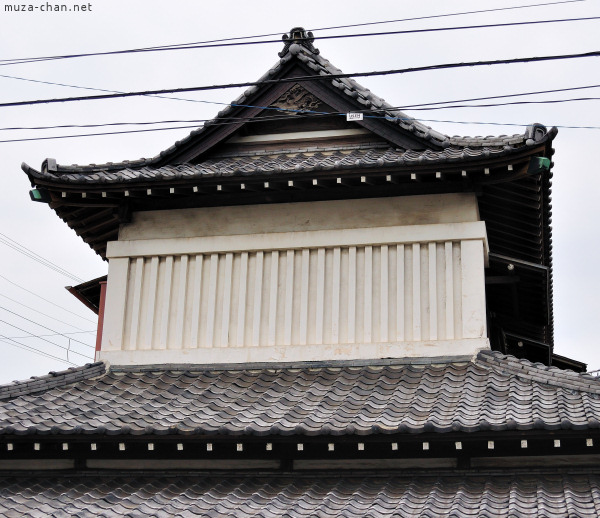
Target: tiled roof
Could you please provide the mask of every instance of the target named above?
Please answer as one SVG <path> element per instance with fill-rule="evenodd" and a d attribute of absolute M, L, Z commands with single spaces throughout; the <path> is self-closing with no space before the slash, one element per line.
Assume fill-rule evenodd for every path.
<path fill-rule="evenodd" d="M 89 380 L 106 373 L 105 363 L 101 362 L 97 362 L 92 364 L 87 364 L 81 367 L 72 367 L 65 371 L 57 372 L 51 372 L 47 375 L 31 377 L 30 379 L 21 381 L 15 381 L 9 384 L 0 386 L 0 400 L 17 397 L 21 395 L 50 390 L 56 388 L 62 388 L 83 380 Z"/>
<path fill-rule="evenodd" d="M 551 368 L 491 352 L 482 352 L 475 359 L 437 363 L 380 360 L 378 365 L 348 365 L 287 367 L 251 366 L 240 368 L 155 366 L 112 368 L 99 378 L 97 366 L 88 367 L 89 378 L 54 387 L 52 380 L 30 387 L 29 393 L 10 396 L 11 387 L 2 389 L 10 397 L 0 402 L 0 433 L 21 435 L 65 433 L 132 434 L 285 435 L 299 434 L 314 435 L 443 432 L 475 432 L 479 431 L 580 429 L 597 428 L 600 422 L 600 381 L 591 376 Z"/>
<path fill-rule="evenodd" d="M 269 153 L 244 154 L 239 156 L 208 159 L 196 164 L 167 165 L 160 167 L 128 167 L 99 169 L 86 166 L 60 166 L 61 174 L 45 171 L 39 172 L 25 165 L 24 169 L 32 178 L 56 181 L 67 184 L 127 184 L 145 182 L 193 180 L 239 176 L 293 174 L 360 169 L 373 169 L 385 167 L 422 166 L 457 162 L 466 163 L 470 161 L 510 155 L 526 146 L 539 145 L 541 141 L 510 139 L 519 141 L 514 144 L 504 144 L 491 147 L 481 143 L 477 146 L 461 148 L 450 147 L 440 151 L 425 150 L 423 151 L 386 149 L 366 149 L 362 148 L 330 151 L 315 148 L 309 150 Z"/>
<path fill-rule="evenodd" d="M 331 78 L 330 83 L 342 96 L 351 100 L 362 110 L 376 110 L 377 116 L 384 118 L 402 131 L 407 132 L 430 144 L 433 149 L 456 148 L 448 153 L 444 152 L 421 158 L 419 153 L 406 157 L 407 162 L 422 160 L 437 160 L 441 161 L 467 159 L 473 156 L 486 156 L 492 152 L 506 153 L 524 145 L 532 145 L 556 134 L 556 127 L 549 130 L 539 124 L 531 124 L 523 134 L 492 136 L 448 136 L 439 132 L 398 110 L 351 78 Z M 146 174 L 156 175 L 158 163 L 164 164 L 168 157 L 195 140 L 201 139 L 203 134 L 225 117 L 232 117 L 240 107 L 250 106 L 254 95 L 263 87 L 259 86 L 252 86 L 228 106 L 219 112 L 216 117 L 154 157 L 113 163 L 82 165 L 59 165 L 52 159 L 48 159 L 45 164 L 50 171 L 46 178 L 51 179 L 74 173 L 89 173 L 88 182 L 104 182 L 104 177 L 91 174 L 97 172 L 119 172 L 120 181 L 127 182 L 135 170 L 141 178 Z M 284 35 L 285 49 L 280 53 L 281 59 L 256 82 L 261 82 L 276 79 L 287 65 L 295 60 L 301 63 L 311 74 L 326 77 L 344 73 L 321 56 L 319 52 L 307 40 L 295 39 L 291 36 Z M 24 163 L 23 168 L 32 180 L 41 177 L 37 171 Z M 160 173 L 170 174 L 168 169 L 160 168 Z M 199 167 L 211 167 L 210 162 Z M 302 28 L 296 28 L 302 33 L 306 34 Z M 245 174 L 242 169 L 237 174 Z"/>
<path fill-rule="evenodd" d="M 82 517 L 193 517 L 332 517 L 475 517 L 502 518 L 528 516 L 553 517 L 597 517 L 600 513 L 600 475 L 555 474 L 541 475 L 388 476 L 278 475 L 197 476 L 105 476 L 18 478 L 0 479 L 0 515 L 7 517 L 77 516 Z"/>

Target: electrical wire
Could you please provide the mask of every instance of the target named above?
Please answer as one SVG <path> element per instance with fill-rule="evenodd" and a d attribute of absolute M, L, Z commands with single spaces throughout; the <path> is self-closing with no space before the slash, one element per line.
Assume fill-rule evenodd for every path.
<path fill-rule="evenodd" d="M 38 323 L 33 320 L 23 316 L 4 307 L 0 306 L 0 310 L 3 310 L 31 323 L 38 326 L 50 331 L 56 335 L 62 336 L 74 342 L 78 343 L 87 347 L 94 348 L 94 346 L 81 341 L 77 340 L 55 330 L 43 325 Z M 40 337 L 40 335 L 37 336 Z"/>
<path fill-rule="evenodd" d="M 477 101 L 497 99 L 517 97 L 521 96 L 538 95 L 550 93 L 556 93 L 570 91 L 574 91 L 586 89 L 600 88 L 600 85 L 588 85 L 584 86 L 557 89 L 545 90 L 501 95 L 471 98 L 448 101 L 442 101 L 400 106 L 395 109 L 409 109 L 417 107 L 433 106 L 443 104 L 451 104 L 461 102 L 472 102 Z"/>
<path fill-rule="evenodd" d="M 5 337 L 7 338 L 16 339 L 31 338 L 36 337 L 34 338 L 39 338 L 55 336 L 63 336 L 67 335 L 76 334 L 90 333 L 90 331 L 80 331 L 78 332 L 57 333 L 38 335 L 21 336 Z M 91 346 L 89 347 L 93 347 L 95 346 Z"/>
<path fill-rule="evenodd" d="M 485 13 L 528 8 L 550 6 L 569 3 L 576 3 L 588 0 L 563 0 L 555 2 L 548 2 L 507 7 L 448 13 L 398 19 L 342 25 L 308 29 L 309 32 L 313 32 L 333 30 L 366 26 L 416 21 L 474 14 L 481 14 Z M 204 41 L 148 47 L 135 49 L 128 49 L 132 52 L 149 49 L 172 48 L 183 46 L 198 45 L 231 41 L 281 36 L 281 32 L 271 33 L 251 36 L 233 37 Z"/>
<path fill-rule="evenodd" d="M 281 43 L 281 38 L 271 40 L 238 41 L 230 42 L 200 43 L 185 45 L 167 46 L 91 53 L 72 54 L 31 58 L 20 58 L 0 60 L 0 66 L 30 63 L 51 60 L 126 54 L 139 53 L 216 48 Z M 339 39 L 344 39 L 362 37 L 401 35 L 464 30 L 484 29 L 531 25 L 574 22 L 581 21 L 590 21 L 599 19 L 600 17 L 583 17 L 579 18 L 569 18 L 545 20 L 534 20 L 530 21 L 475 25 L 416 29 L 370 33 L 346 34 L 338 35 L 320 36 L 318 40 Z"/>
<path fill-rule="evenodd" d="M 176 126 L 160 128 L 153 128 L 107 132 L 87 133 L 24 138 L 0 140 L 0 144 L 4 143 L 27 142 L 49 140 L 56 140 L 73 138 L 120 135 L 129 134 L 186 129 L 198 129 L 197 125 L 187 125 L 185 126 Z M 422 118 L 416 119 L 408 117 L 404 118 L 389 116 L 377 116 L 365 115 L 365 118 L 385 119 L 390 121 L 411 120 L 417 120 L 420 122 L 432 122 L 481 125 L 507 126 L 524 127 L 530 123 L 524 123 L 477 121 L 466 121 L 450 120 L 428 119 Z M 600 126 L 569 125 L 557 124 L 545 124 L 548 126 L 553 126 L 564 129 L 575 129 L 598 130 Z M 211 126 L 221 126 L 233 124 L 239 124 L 239 122 L 215 122 Z M 265 122 L 264 118 L 257 120 L 246 120 L 245 123 L 260 122 Z"/>
<path fill-rule="evenodd" d="M 86 331 L 77 326 L 51 316 L 36 309 L 26 305 L 12 298 L 0 293 L 0 297 L 1 296 L 34 312 L 39 315 L 41 315 L 56 321 L 62 324 L 64 324 L 79 330 L 76 333 L 91 333 L 95 335 L 96 331 Z M 71 333 L 64 333 L 67 334 L 73 334 Z"/>
<path fill-rule="evenodd" d="M 66 270 L 46 259 L 2 233 L 0 233 L 0 243 L 1 243 L 44 266 L 70 279 L 80 283 L 84 282 L 82 279 L 72 274 Z"/>
<path fill-rule="evenodd" d="M 78 352 L 73 350 L 68 350 L 70 349 L 61 345 L 51 341 L 44 338 L 38 338 L 54 346 L 68 351 L 74 354 L 85 357 L 85 358 L 89 358 L 89 356 Z M 30 334 L 32 338 L 36 336 L 31 333 L 28 333 L 28 331 L 18 327 L 6 321 L 0 319 L 0 323 L 3 323 L 20 331 Z"/>
<path fill-rule="evenodd" d="M 500 8 L 495 8 L 454 13 L 449 13 L 441 14 L 392 20 L 373 22 L 367 22 L 355 24 L 327 27 L 328 28 L 309 29 L 313 32 L 324 30 L 331 30 L 383 24 L 422 20 L 465 15 L 512 10 L 537 7 L 557 5 L 567 3 L 573 3 L 587 0 L 563 0 L 563 1 L 532 4 L 517 6 L 512 6 Z M 278 34 L 273 34 L 271 35 L 265 35 L 265 37 L 274 35 Z"/>
<path fill-rule="evenodd" d="M 3 74 L 0 74 L 0 78 L 4 78 L 18 80 L 55 86 L 59 86 L 86 90 L 103 92 L 119 94 L 126 93 L 121 91 L 90 87 L 46 81 Z M 162 95 L 149 95 L 146 97 L 151 97 L 165 99 L 190 102 L 206 104 L 225 105 L 230 105 L 230 103 L 212 101 L 200 100 Z"/>
<path fill-rule="evenodd" d="M 29 293 L 50 304 L 54 307 L 57 307 L 83 320 L 96 324 L 96 321 L 80 315 L 62 306 L 58 305 L 55 301 L 51 301 L 28 289 L 18 284 L 4 276 L 0 274 L 0 278 L 1 278 L 7 282 L 20 289 Z"/>
<path fill-rule="evenodd" d="M 358 110 L 364 113 L 397 110 L 416 109 L 434 109 L 445 108 L 445 106 L 436 107 L 439 105 L 473 101 L 499 99 L 542 94 L 600 88 L 600 85 L 589 85 L 585 86 L 557 89 L 491 96 L 457 100 L 397 106 L 377 110 L 371 109 Z M 166 124 L 203 123 L 213 119 L 189 119 L 183 120 L 176 120 L 147 121 L 137 122 L 121 122 L 90 124 L 72 124 L 24 127 L 0 127 L 0 131 L 64 129 L 71 128 L 92 128 L 116 126 L 147 125 Z M 288 110 L 270 106 L 260 106 L 229 103 L 214 103 L 236 107 L 257 108 L 282 112 L 296 112 L 300 114 L 315 113 L 333 115 L 345 115 L 338 112 L 315 112 L 303 110 Z M 600 99 L 596 97 L 587 98 L 531 101 L 529 103 L 541 104 L 548 103 L 567 102 L 583 100 L 596 100 Z M 495 103 L 484 106 L 489 107 L 506 106 L 514 103 Z M 227 117 L 226 120 L 243 120 L 243 117 Z M 485 105 L 465 105 L 459 107 L 482 107 Z M 447 106 L 451 109 L 459 106 Z"/>
<path fill-rule="evenodd" d="M 72 124 L 43 126 L 21 127 L 10 127 L 0 128 L 0 131 L 43 130 L 78 128 L 92 128 L 122 126 L 138 126 L 164 124 L 189 123 L 203 123 L 212 119 L 189 119 L 185 120 L 172 120 L 129 122 L 121 122 L 90 124 Z M 500 107 L 512 105 L 529 104 L 553 104 L 567 102 L 600 100 L 600 97 L 587 97 L 585 98 L 578 98 L 532 101 L 522 101 L 501 103 L 481 104 L 471 104 L 440 106 L 427 106 L 420 108 L 418 104 L 410 107 L 411 110 L 420 111 L 461 108 L 477 108 Z M 265 118 L 249 119 L 241 117 L 232 117 L 225 120 L 230 123 L 245 122 L 265 122 Z M 362 113 L 368 116 L 369 112 L 404 110 L 409 107 L 399 106 L 378 110 L 359 110 L 358 112 Z M 312 112 L 319 115 L 326 115 L 345 116 L 345 113 L 335 112 Z M 174 128 L 156 128 L 156 130 L 169 129 L 181 129 L 195 126 L 181 126 Z M 391 116 L 374 116 L 373 118 L 391 119 Z M 296 120 L 304 116 L 300 114 L 293 117 Z M 286 117 L 281 117 L 276 120 L 288 119 Z M 216 126 L 220 122 L 215 122 Z M 515 94 L 518 95 L 527 95 L 525 94 Z"/>
<path fill-rule="evenodd" d="M 600 51 L 562 55 L 543 56 L 469 62 L 448 63 L 409 68 L 378 71 L 305 76 L 258 81 L 179 88 L 106 94 L 90 96 L 45 99 L 0 103 L 0 107 L 27 106 L 31 105 L 94 100 L 99 100 L 172 93 L 226 89 L 253 86 L 258 86 L 280 84 L 294 82 L 318 81 L 359 77 L 382 76 L 419 72 L 471 67 L 553 61 L 558 60 L 588 58 L 600 56 Z"/>
<path fill-rule="evenodd" d="M 78 134 L 54 136 L 32 138 L 12 139 L 0 140 L 0 143 L 21 142 L 26 142 L 48 140 L 53 140 L 70 138 L 115 135 L 150 132 L 183 129 L 190 129 L 197 128 L 197 125 L 191 125 L 183 126 L 160 128 L 155 128 L 135 130 L 129 130 L 109 132 Z"/>
<path fill-rule="evenodd" d="M 68 364 L 72 366 L 76 366 L 76 364 L 72 362 L 39 350 L 25 344 L 18 342 L 12 338 L 6 337 L 0 334 L 0 342 L 13 346 L 26 351 L 34 353 L 47 358 L 57 360 L 64 363 Z M 6 341 L 10 339 L 13 343 Z"/>
<path fill-rule="evenodd" d="M 442 106 L 419 107 L 411 108 L 411 110 L 418 111 L 426 111 L 450 109 L 463 108 L 481 108 L 500 107 L 518 105 L 543 104 L 556 104 L 568 102 L 591 101 L 600 100 L 600 97 L 584 97 L 582 98 L 556 99 L 552 100 L 526 101 L 516 101 L 499 103 L 477 104 L 462 104 Z"/>
<path fill-rule="evenodd" d="M 529 124 L 517 123 L 494 122 L 472 121 L 458 121 L 452 120 L 430 119 L 418 119 L 423 122 L 444 123 L 471 125 L 480 125 L 503 126 L 512 126 L 521 127 L 526 126 Z M 550 127 L 556 127 L 562 129 L 577 129 L 596 130 L 600 130 L 600 126 L 567 125 L 545 124 L 545 126 Z"/>

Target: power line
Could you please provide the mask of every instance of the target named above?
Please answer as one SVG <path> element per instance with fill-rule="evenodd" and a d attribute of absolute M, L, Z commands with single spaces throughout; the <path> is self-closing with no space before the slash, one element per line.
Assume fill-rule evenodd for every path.
<path fill-rule="evenodd" d="M 517 6 L 479 10 L 450 13 L 417 17 L 392 20 L 373 22 L 367 22 L 356 24 L 336 26 L 316 29 L 310 29 L 311 31 L 330 30 L 345 28 L 350 28 L 364 26 L 411 21 L 416 21 L 429 19 L 475 14 L 479 14 L 491 12 L 529 8 L 536 7 L 557 5 L 567 3 L 573 3 L 587 0 L 564 0 L 564 1 L 540 3 Z M 269 35 L 264 35 L 264 37 L 273 36 L 278 34 L 271 34 Z"/>
<path fill-rule="evenodd" d="M 51 301 L 28 289 L 18 284 L 4 276 L 0 274 L 0 278 L 20 289 L 29 293 L 52 305 L 52 306 L 57 307 L 77 317 L 92 323 L 95 324 L 97 323 L 93 320 L 82 316 L 62 306 L 58 305 L 55 301 Z"/>
<path fill-rule="evenodd" d="M 376 110 L 371 109 L 359 110 L 364 113 L 397 110 L 416 109 L 454 103 L 507 98 L 562 92 L 596 88 L 600 88 L 600 84 L 576 87 L 519 93 L 464 99 L 388 107 Z M 197 123 L 203 123 L 213 119 L 179 119 L 173 120 L 126 122 L 120 122 L 89 124 L 72 124 L 25 127 L 0 127 L 0 131 L 61 129 L 72 128 L 91 128 L 115 126 L 168 124 Z M 229 103 L 214 103 L 216 104 L 250 108 L 258 108 L 283 112 L 296 112 L 300 114 L 315 113 L 326 115 L 346 115 L 339 112 L 317 112 L 302 110 L 290 110 L 269 106 L 260 106 Z M 540 104 L 547 103 L 566 102 L 584 100 L 596 100 L 600 98 L 595 98 L 568 99 L 533 101 L 530 102 Z M 513 103 L 497 103 L 484 106 L 505 106 Z M 243 117 L 229 117 L 225 120 L 243 120 Z M 463 107 L 482 107 L 477 105 L 466 105 Z"/>
<path fill-rule="evenodd" d="M 0 334 L 0 341 L 4 343 L 20 349 L 28 351 L 41 356 L 59 361 L 70 365 L 75 366 L 76 364 L 72 362 L 39 350 L 16 341 L 12 338 L 6 337 Z M 10 339 L 13 343 L 6 341 Z"/>
<path fill-rule="evenodd" d="M 600 56 L 600 50 L 591 52 L 574 54 L 518 58 L 456 63 L 449 63 L 408 68 L 366 72 L 303 76 L 298 77 L 259 81 L 179 88 L 106 94 L 101 95 L 46 99 L 0 103 L 0 107 L 22 106 L 31 105 L 93 100 L 120 98 L 161 94 L 236 88 L 252 86 L 258 86 L 297 82 L 318 81 L 359 77 L 395 75 L 408 73 L 492 65 L 539 62 L 596 57 Z"/>
<path fill-rule="evenodd" d="M 410 109 L 416 107 L 432 106 L 442 104 L 449 104 L 461 102 L 470 102 L 495 99 L 509 98 L 521 96 L 538 95 L 550 93 L 555 93 L 587 89 L 600 88 L 600 85 L 586 85 L 588 86 L 571 87 L 567 88 L 536 91 L 501 95 L 471 98 L 448 101 L 441 101 L 429 103 L 416 104 L 397 107 L 397 109 Z"/>
<path fill-rule="evenodd" d="M 77 333 L 94 333 L 97 331 L 87 331 L 83 330 L 79 327 L 72 324 L 56 318 L 24 304 L 1 293 L 0 292 L 0 296 L 1 296 L 32 311 L 36 312 L 38 314 L 74 328 L 78 329 Z M 67 334 L 73 334 L 71 333 L 64 333 Z"/>
<path fill-rule="evenodd" d="M 70 138 L 95 137 L 164 131 L 186 129 L 195 129 L 199 126 L 195 125 L 171 126 L 163 128 L 155 128 L 100 132 L 96 133 L 81 133 L 69 135 L 57 135 L 45 137 L 32 137 L 0 140 L 0 144 L 12 142 L 32 142 L 46 140 L 57 140 Z M 450 108 L 477 108 L 524 104 L 553 103 L 584 100 L 600 100 L 600 98 L 595 98 L 540 101 L 529 101 L 480 105 L 445 106 L 425 108 L 431 110 Z M 418 117 L 419 122 L 441 122 L 459 124 L 469 124 L 503 126 L 526 126 L 528 123 L 515 123 L 511 122 L 501 123 L 485 121 L 469 121 L 426 119 Z M 251 119 L 240 117 L 232 117 L 231 120 L 212 122 L 212 126 L 225 126 L 231 124 L 265 122 L 273 119 L 265 117 Z M 411 117 L 395 117 L 391 115 L 369 115 L 366 110 L 361 110 L 365 118 L 382 119 L 392 121 L 417 120 Z M 159 121 L 155 122 L 125 123 L 116 123 L 89 125 L 56 126 L 56 128 L 73 127 L 99 127 L 123 124 L 157 124 L 174 122 L 176 121 Z M 600 126 L 582 126 L 559 124 L 550 124 L 559 128 L 568 129 L 585 129 L 598 130 Z M 305 117 L 329 116 L 333 115 L 345 116 L 345 114 L 332 112 L 305 113 Z M 278 117 L 277 120 L 292 118 L 298 120 L 303 115 L 295 115 L 288 117 Z M 37 129 L 35 128 L 0 128 L 1 129 Z M 399 108 L 388 108 L 380 112 Z M 53 129 L 52 125 L 47 129 Z M 410 108 L 416 110 L 420 108 Z"/>
<path fill-rule="evenodd" d="M 5 337 L 8 338 L 14 339 L 35 338 L 39 338 L 55 336 L 63 336 L 67 335 L 76 334 L 90 333 L 92 331 L 81 331 L 77 332 L 57 333 L 48 334 L 36 335 L 23 336 Z M 92 345 L 91 345 L 88 347 L 96 347 Z"/>
<path fill-rule="evenodd" d="M 0 66 L 37 62 L 51 60 L 56 60 L 113 55 L 135 54 L 140 53 L 214 48 L 268 44 L 276 43 L 281 45 L 281 38 L 272 40 L 263 40 L 205 43 L 200 43 L 184 45 L 152 47 L 137 49 L 111 51 L 91 53 L 72 54 L 31 58 L 20 58 L 9 60 L 0 60 Z M 431 28 L 376 32 L 377 33 L 364 33 L 321 36 L 318 40 L 339 39 L 344 39 L 362 37 L 401 35 L 464 30 L 499 28 L 507 27 L 583 21 L 588 21 L 600 19 L 600 17 L 584 17 L 580 18 L 569 18 L 545 20 L 537 20 L 521 22 L 513 22 L 489 24 Z"/>
<path fill-rule="evenodd" d="M 308 29 L 308 31 L 314 32 L 366 26 L 406 22 L 440 18 L 502 11 L 555 5 L 581 2 L 587 0 L 563 0 L 555 2 L 548 2 L 515 6 L 458 12 L 454 13 L 446 13 L 435 15 L 431 15 L 398 19 L 343 25 Z M 258 35 L 226 38 L 204 41 L 148 47 L 128 50 L 132 52 L 149 49 L 174 48 L 182 46 L 199 45 L 239 40 L 243 40 L 261 38 L 267 37 L 280 36 L 282 32 L 271 33 Z"/>
<path fill-rule="evenodd" d="M 66 347 L 62 346 L 44 338 L 39 338 L 39 339 L 51 344 L 52 345 L 68 351 L 83 357 L 89 358 L 89 356 L 70 349 Z M 35 337 L 36 336 L 28 332 L 28 331 L 23 329 L 16 326 L 15 325 L 3 320 L 0 320 L 0 323 L 3 323 L 9 326 L 31 335 L 31 337 Z"/>
<path fill-rule="evenodd" d="M 91 348 L 95 347 L 84 342 L 77 340 L 66 335 L 41 324 L 8 309 L 4 307 L 0 306 L 0 309 L 12 314 L 20 318 L 36 325 L 50 331 L 56 335 L 59 335 L 69 339 L 69 340 L 83 345 Z M 39 334 L 38 337 L 42 337 Z"/>
<path fill-rule="evenodd" d="M 451 120 L 429 119 L 418 119 L 423 122 L 444 123 L 460 124 L 469 125 L 481 125 L 504 126 L 511 126 L 522 127 L 528 125 L 521 123 L 489 122 L 477 121 L 461 121 Z M 571 125 L 560 125 L 544 124 L 547 126 L 554 126 L 558 128 L 565 129 L 583 129 L 600 130 L 600 126 L 593 126 Z"/>
<path fill-rule="evenodd" d="M 80 283 L 84 282 L 84 280 L 72 274 L 66 270 L 36 253 L 4 234 L 0 232 L 0 243 L 1 243 L 44 266 L 70 279 Z"/>
<path fill-rule="evenodd" d="M 32 142 L 44 140 L 57 140 L 69 138 L 90 137 L 98 137 L 116 135 L 126 135 L 136 133 L 143 133 L 157 131 L 163 131 L 198 128 L 195 126 L 174 126 L 166 128 L 153 128 L 137 130 L 109 131 L 98 133 L 81 133 L 73 135 L 57 135 L 49 137 L 35 137 L 15 139 L 0 140 L 0 144 L 12 142 Z M 529 123 L 473 121 L 442 120 L 432 119 L 425 119 L 419 118 L 419 122 L 443 122 L 455 124 L 472 124 L 496 126 L 516 126 L 523 127 Z M 564 129 L 586 129 L 595 130 L 600 129 L 600 126 L 576 126 L 560 124 L 551 124 L 548 126 L 553 126 Z M 365 118 L 373 118 L 393 120 L 416 120 L 411 118 L 402 118 L 389 116 L 385 117 L 369 116 Z M 234 124 L 232 121 L 228 123 L 215 123 L 215 126 L 221 126 L 229 124 Z"/>
<path fill-rule="evenodd" d="M 101 88 L 87 87 L 76 85 L 60 83 L 34 79 L 2 74 L 0 74 L 1 78 L 13 79 L 30 82 L 55 86 L 60 86 L 79 89 L 112 93 L 126 93 L 116 90 L 103 89 Z M 229 103 L 225 103 L 213 101 L 200 100 L 162 95 L 148 95 L 148 97 L 190 102 L 207 104 L 226 105 L 230 105 Z"/>
<path fill-rule="evenodd" d="M 440 106 L 419 107 L 411 108 L 411 110 L 420 111 L 425 111 L 449 109 L 464 108 L 482 108 L 499 107 L 517 105 L 540 104 L 555 104 L 567 102 L 589 101 L 600 100 L 600 97 L 585 97 L 583 98 L 577 98 L 561 99 L 532 101 L 517 101 L 497 103 L 479 104 L 463 104 Z"/>
<path fill-rule="evenodd" d="M 197 125 L 189 125 L 187 126 L 183 126 L 159 128 L 155 128 L 135 130 L 129 130 L 109 132 L 78 134 L 54 136 L 30 138 L 0 140 L 0 143 L 21 142 L 62 139 L 66 138 L 89 137 L 95 136 L 114 135 L 150 132 L 183 129 L 190 129 L 197 128 Z"/>
<path fill-rule="evenodd" d="M 552 104 L 568 102 L 600 100 L 600 97 L 587 97 L 583 98 L 558 99 L 534 101 L 521 101 L 498 103 L 437 106 L 431 106 L 444 103 L 440 102 L 420 105 L 390 107 L 376 110 L 359 110 L 369 116 L 368 113 L 377 112 L 384 112 L 407 109 L 420 111 L 461 108 L 482 108 L 526 104 Z M 45 130 L 75 128 L 92 128 L 122 126 L 131 126 L 185 123 L 203 123 L 212 119 L 187 119 L 185 120 L 172 120 L 104 123 L 92 124 L 73 124 L 26 127 L 10 127 L 0 128 L 0 131 Z M 227 123 L 248 122 L 264 122 L 268 118 L 252 119 L 241 117 L 226 118 Z M 345 113 L 335 112 L 307 112 L 323 116 L 328 115 L 345 116 Z M 176 129 L 183 129 L 195 126 L 186 126 L 159 128 L 144 131 Z M 372 116 L 376 118 L 390 119 L 392 116 Z M 294 119 L 302 118 L 304 114 L 293 115 Z M 51 138 L 61 138 L 69 136 L 48 137 Z M 287 117 L 281 117 L 276 120 L 287 119 Z M 111 134 L 109 133 L 100 133 L 93 135 Z M 528 95 L 526 94 L 514 94 L 518 95 Z M 248 105 L 244 107 L 255 107 Z M 219 121 L 213 124 L 218 125 Z M 488 97 L 492 99 L 497 97 Z"/>

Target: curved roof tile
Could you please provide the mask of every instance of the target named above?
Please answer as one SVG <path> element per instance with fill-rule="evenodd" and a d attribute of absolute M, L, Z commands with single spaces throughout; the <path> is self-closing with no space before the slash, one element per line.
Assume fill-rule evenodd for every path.
<path fill-rule="evenodd" d="M 600 382 L 597 378 L 526 361 L 488 351 L 480 353 L 475 359 L 439 363 L 407 364 L 400 361 L 369 365 L 330 365 L 296 368 L 276 365 L 240 368 L 198 367 L 190 366 L 116 367 L 108 370 L 100 363 L 0 388 L 0 434 L 48 434 L 63 433 L 137 434 L 282 435 L 343 435 L 347 434 L 370 435 L 375 433 L 472 432 L 487 430 L 581 429 L 598 428 L 600 424 Z"/>

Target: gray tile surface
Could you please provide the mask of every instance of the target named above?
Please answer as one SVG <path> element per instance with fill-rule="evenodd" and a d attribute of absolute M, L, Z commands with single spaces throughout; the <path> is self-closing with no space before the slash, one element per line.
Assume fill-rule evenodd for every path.
<path fill-rule="evenodd" d="M 422 432 L 582 429 L 597 428 L 600 422 L 600 382 L 596 378 L 544 366 L 490 352 L 483 352 L 475 360 L 435 364 L 414 364 L 286 368 L 227 369 L 205 368 L 132 367 L 100 374 L 104 365 L 92 365 L 45 379 L 0 387 L 0 434 L 46 434 L 69 433 L 130 434 L 290 435 L 332 435 Z M 61 375 L 65 381 L 58 386 L 53 385 Z"/>
<path fill-rule="evenodd" d="M 382 149 L 362 149 L 308 152 L 292 150 L 288 153 L 246 155 L 209 159 L 205 160 L 198 164 L 169 165 L 160 167 L 145 166 L 113 168 L 89 171 L 88 167 L 70 166 L 62 166 L 59 174 L 36 170 L 27 166 L 26 172 L 33 178 L 54 181 L 67 184 L 83 184 L 87 185 L 110 184 L 124 185 L 145 182 L 167 182 L 175 180 L 198 180 L 214 178 L 245 177 L 271 175 L 290 175 L 314 172 L 318 173 L 342 171 L 357 169 L 375 169 L 383 167 L 398 167 L 414 165 L 440 164 L 458 162 L 463 164 L 483 158 L 507 156 L 519 150 L 522 146 L 501 145 L 496 147 L 458 148 L 447 148 L 442 151 L 425 151 Z"/>
<path fill-rule="evenodd" d="M 0 480 L 0 516 L 11 517 L 149 517 L 282 517 L 451 517 L 597 517 L 600 513 L 600 476 L 568 474 L 557 475 L 459 476 L 353 476 L 251 475 L 241 476 L 154 476 L 5 478 Z"/>
<path fill-rule="evenodd" d="M 336 161 L 342 162 L 339 168 L 352 167 L 350 160 L 365 160 L 367 166 L 408 164 L 426 161 L 443 163 L 448 161 L 487 157 L 491 154 L 507 154 L 524 146 L 536 144 L 556 135 L 556 127 L 549 130 L 539 124 L 528 126 L 523 134 L 494 136 L 449 136 L 438 132 L 395 108 L 351 78 L 332 78 L 330 83 L 343 96 L 357 103 L 357 109 L 377 109 L 376 115 L 386 118 L 391 124 L 390 132 L 404 131 L 432 144 L 432 149 L 443 149 L 443 151 L 410 151 L 406 153 L 389 150 L 387 156 L 377 156 L 371 165 L 369 156 L 346 157 L 342 155 L 331 159 L 317 158 L 309 159 L 301 154 L 288 161 L 281 157 L 266 158 L 265 173 L 292 172 L 297 165 L 305 172 L 329 167 Z M 80 165 L 60 165 L 53 159 L 48 159 L 44 165 L 49 170 L 40 172 L 24 163 L 22 167 L 31 178 L 58 179 L 68 182 L 102 183 L 107 182 L 123 183 L 139 180 L 158 180 L 166 178 L 172 173 L 185 173 L 200 176 L 219 174 L 219 165 L 225 169 L 225 175 L 241 175 L 261 172 L 247 156 L 236 161 L 222 162 L 209 160 L 196 167 L 180 170 L 154 166 L 159 162 L 164 163 L 174 153 L 194 140 L 201 140 L 203 134 L 223 117 L 233 117 L 240 106 L 248 106 L 259 87 L 253 85 L 227 107 L 219 112 L 215 118 L 154 157 L 115 163 Z M 280 60 L 257 81 L 265 81 L 277 78 L 285 67 L 295 61 L 301 63 L 312 75 L 329 76 L 343 73 L 311 47 L 293 43 L 288 45 Z"/>

